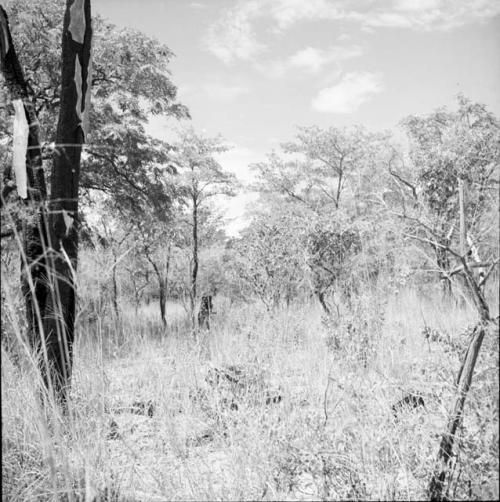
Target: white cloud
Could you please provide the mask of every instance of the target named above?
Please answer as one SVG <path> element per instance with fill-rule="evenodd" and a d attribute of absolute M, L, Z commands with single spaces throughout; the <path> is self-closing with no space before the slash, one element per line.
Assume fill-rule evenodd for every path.
<path fill-rule="evenodd" d="M 234 101 L 241 96 L 250 92 L 250 90 L 248 87 L 239 85 L 231 85 L 220 83 L 208 83 L 203 85 L 201 89 L 203 93 L 207 98 L 223 102 L 229 103 Z"/>
<path fill-rule="evenodd" d="M 482 21 L 500 15 L 500 2 L 489 0 L 394 0 L 390 3 L 386 0 L 358 0 L 354 3 L 350 0 L 239 0 L 236 4 L 224 12 L 218 21 L 211 26 L 205 41 L 206 48 L 224 62 L 229 63 L 235 60 L 254 60 L 266 47 L 258 38 L 255 30 L 256 20 L 267 19 L 272 22 L 271 32 L 279 34 L 301 21 L 339 21 L 356 23 L 366 28 L 396 27 L 420 30 L 447 30 Z"/>
<path fill-rule="evenodd" d="M 395 3 L 395 8 L 399 10 L 408 11 L 414 11 L 434 9 L 439 7 L 442 2 L 439 0 L 397 0 Z"/>
<path fill-rule="evenodd" d="M 258 42 L 251 21 L 255 18 L 259 16 L 259 12 L 261 0 L 248 0 L 227 11 L 219 20 L 210 27 L 207 35 L 204 41 L 206 48 L 225 63 L 230 63 L 236 60 L 251 60 L 262 50 L 264 46 Z"/>
<path fill-rule="evenodd" d="M 268 3 L 267 7 L 272 18 L 276 21 L 278 30 L 283 30 L 288 28 L 300 21 L 306 20 L 329 19 L 340 19 L 344 17 L 342 2 L 333 2 L 326 0 L 271 0 L 269 1 L 263 0 L 263 3 Z"/>
<path fill-rule="evenodd" d="M 396 0 L 390 9 L 381 0 L 364 13 L 355 12 L 352 18 L 357 18 L 364 26 L 373 27 L 381 27 L 408 28 L 425 31 L 436 30 L 449 30 L 488 19 L 500 15 L 500 2 L 485 0 Z"/>
<path fill-rule="evenodd" d="M 334 46 L 327 49 L 323 49 L 307 47 L 297 52 L 284 61 L 268 61 L 255 63 L 255 67 L 260 71 L 267 76 L 276 78 L 285 76 L 286 72 L 292 69 L 299 69 L 309 73 L 317 73 L 328 66 L 331 73 L 338 75 L 341 69 L 339 65 L 342 61 L 362 55 L 363 51 L 359 46 L 346 47 L 338 46 Z M 332 70 L 331 65 L 336 65 L 336 69 Z"/>
<path fill-rule="evenodd" d="M 312 47 L 308 47 L 297 52 L 289 60 L 289 65 L 292 66 L 302 68 L 314 73 L 317 72 L 326 65 L 333 62 L 337 63 L 350 58 L 356 57 L 361 55 L 362 51 L 360 47 L 355 46 L 353 47 L 333 47 L 327 50 L 318 49 Z"/>
<path fill-rule="evenodd" d="M 290 59 L 290 64 L 300 68 L 304 68 L 313 72 L 318 72 L 324 64 L 324 57 L 321 50 L 316 49 L 311 47 L 307 47 L 293 55 Z"/>
<path fill-rule="evenodd" d="M 254 26 L 256 20 L 260 18 L 271 18 L 274 22 L 274 32 L 280 32 L 288 28 L 297 22 L 304 19 L 318 19 L 329 10 L 332 15 L 332 5 L 326 0 L 239 0 L 236 5 L 226 10 L 218 20 L 210 26 L 208 33 L 204 40 L 204 44 L 207 50 L 226 63 L 230 63 L 236 60 L 252 60 L 266 49 L 265 45 L 258 41 Z"/>
<path fill-rule="evenodd" d="M 382 78 L 380 74 L 376 74 L 367 72 L 354 72 L 345 74 L 339 83 L 333 86 L 322 89 L 312 101 L 312 107 L 316 110 L 321 112 L 342 114 L 351 113 L 358 109 L 362 104 L 383 90 Z"/>

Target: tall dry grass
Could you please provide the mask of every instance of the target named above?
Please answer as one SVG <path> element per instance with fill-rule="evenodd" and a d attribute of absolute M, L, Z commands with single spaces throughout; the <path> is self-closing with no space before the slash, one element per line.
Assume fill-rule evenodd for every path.
<path fill-rule="evenodd" d="M 444 430 L 453 395 L 453 382 L 467 339 L 467 328 L 475 322 L 474 310 L 468 305 L 443 304 L 436 293 L 423 295 L 409 289 L 387 299 L 370 292 L 355 299 L 349 309 L 344 305 L 338 318 L 324 319 L 317 305 L 305 303 L 269 313 L 258 304 L 229 307 L 229 302 L 218 298 L 211 331 L 193 340 L 188 321 L 178 306 L 170 305 L 170 325 L 164 329 L 151 306 L 138 310 L 124 306 L 119 321 L 109 311 L 97 317 L 80 316 L 69 415 L 63 418 L 55 405 L 40 406 L 37 367 L 22 344 L 24 327 L 21 298 L 7 294 L 4 331 L 11 344 L 2 345 L 2 447 L 3 501 L 67 500 L 108 501 L 223 500 L 297 500 L 368 499 L 403 500 L 424 498 L 437 450 L 439 436 Z M 486 339 L 466 406 L 453 485 L 448 488 L 451 499 L 498 499 L 498 339 Z M 207 374 L 230 365 L 239 366 L 246 384 L 238 389 L 221 381 L 210 384 Z M 407 410 L 395 417 L 390 407 L 408 392 L 424 396 L 426 409 Z M 263 395 L 281 395 L 281 402 L 266 404 Z M 138 402 L 151 407 L 151 416 L 137 412 Z"/>

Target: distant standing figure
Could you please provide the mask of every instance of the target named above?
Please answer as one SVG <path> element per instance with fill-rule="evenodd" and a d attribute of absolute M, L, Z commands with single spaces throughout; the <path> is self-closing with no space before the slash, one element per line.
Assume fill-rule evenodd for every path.
<path fill-rule="evenodd" d="M 198 315 L 198 323 L 201 329 L 202 328 L 210 329 L 210 317 L 213 313 L 212 295 L 205 295 L 207 296 L 202 296 L 201 301 L 200 309 Z"/>

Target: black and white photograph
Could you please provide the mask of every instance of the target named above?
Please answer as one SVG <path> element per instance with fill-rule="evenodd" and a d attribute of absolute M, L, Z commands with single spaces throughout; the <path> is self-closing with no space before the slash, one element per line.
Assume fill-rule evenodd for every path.
<path fill-rule="evenodd" d="M 500 0 L 0 0 L 1 433 L 2 502 L 330 501 L 467 501 L 500 499 L 499 359 L 500 347 Z"/>

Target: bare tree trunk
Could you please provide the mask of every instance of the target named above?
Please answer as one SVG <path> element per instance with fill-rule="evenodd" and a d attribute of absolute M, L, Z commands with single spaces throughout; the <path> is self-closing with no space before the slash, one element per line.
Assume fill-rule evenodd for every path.
<path fill-rule="evenodd" d="M 166 281 L 161 277 L 159 277 L 159 297 L 160 309 L 161 319 L 164 326 L 167 324 L 166 317 Z"/>
<path fill-rule="evenodd" d="M 467 242 L 466 237 L 467 233 L 465 217 L 465 203 L 464 180 L 460 177 L 458 181 L 459 203 L 459 222 L 460 228 L 460 253 L 464 258 L 467 253 Z"/>
<path fill-rule="evenodd" d="M 197 279 L 199 263 L 198 258 L 198 207 L 196 197 L 193 195 L 193 205 L 192 222 L 193 226 L 192 235 L 193 243 L 192 254 L 193 267 L 191 273 L 191 282 L 190 303 L 192 327 L 194 333 L 196 329 L 196 313 L 195 313 L 197 294 Z"/>
<path fill-rule="evenodd" d="M 325 293 L 324 291 L 316 290 L 315 293 L 324 311 L 327 315 L 331 315 L 331 311 L 328 306 L 325 299 Z"/>
<path fill-rule="evenodd" d="M 169 243 L 167 250 L 167 257 L 166 268 L 164 277 L 159 276 L 160 296 L 160 305 L 161 317 L 163 325 L 166 326 L 167 322 L 166 317 L 166 304 L 168 288 L 168 282 L 170 266 L 171 244 Z"/>
<path fill-rule="evenodd" d="M 428 490 L 431 501 L 440 501 L 444 499 L 443 494 L 451 468 L 453 457 L 453 449 L 455 441 L 455 436 L 462 419 L 466 396 L 469 391 L 476 362 L 486 332 L 484 324 L 480 324 L 475 327 L 473 335 L 465 357 L 458 374 L 457 381 L 456 400 L 451 414 L 448 423 L 446 432 L 442 436 L 439 449 L 436 468 L 430 482 Z"/>
<path fill-rule="evenodd" d="M 210 330 L 210 318 L 213 312 L 213 306 L 212 295 L 201 296 L 201 303 L 200 308 L 198 314 L 198 324 L 200 328 Z"/>
<path fill-rule="evenodd" d="M 72 351 L 74 332 L 76 289 L 75 279 L 78 254 L 78 198 L 81 150 L 85 140 L 84 123 L 88 110 L 90 87 L 89 65 L 92 34 L 90 0 L 67 0 L 62 39 L 62 65 L 60 107 L 51 183 L 51 198 L 49 210 L 49 226 L 51 249 L 49 268 L 49 281 L 51 292 L 47 308 L 50 315 L 46 315 L 44 322 L 45 340 L 48 357 L 51 364 L 46 380 L 51 378 L 58 394 L 65 402 L 69 388 L 72 368 Z"/>
<path fill-rule="evenodd" d="M 134 312 L 136 317 L 137 317 L 140 304 L 140 292 L 135 283 L 134 284 Z"/>
<path fill-rule="evenodd" d="M 148 254 L 146 257 L 151 264 L 154 270 L 157 277 L 159 290 L 159 299 L 160 315 L 163 325 L 166 325 L 166 293 L 167 291 L 166 286 L 166 282 L 158 266 Z"/>
<path fill-rule="evenodd" d="M 116 268 L 117 266 L 117 258 L 114 252 L 113 253 L 113 260 L 112 275 L 113 297 L 113 306 L 116 318 L 117 319 L 119 319 L 119 315 L 118 288 Z"/>
<path fill-rule="evenodd" d="M 171 243 L 169 242 L 167 250 L 167 257 L 165 275 L 166 291 L 168 291 L 169 276 L 171 260 Z"/>
<path fill-rule="evenodd" d="M 22 100 L 25 116 L 29 127 L 28 146 L 26 155 L 27 181 L 27 202 L 30 208 L 36 213 L 33 219 L 28 218 L 23 221 L 23 252 L 21 258 L 21 289 L 25 300 L 29 339 L 32 347 L 37 350 L 41 348 L 42 320 L 45 313 L 47 294 L 45 249 L 47 249 L 47 219 L 43 204 L 47 198 L 47 192 L 45 178 L 43 170 L 39 134 L 39 123 L 33 103 L 29 96 L 27 84 L 14 47 L 7 16 L 5 10 L 0 5 L 0 55 L 1 69 L 12 100 Z M 2 195 L 2 205 L 4 202 L 3 197 L 8 195 L 6 190 Z"/>

